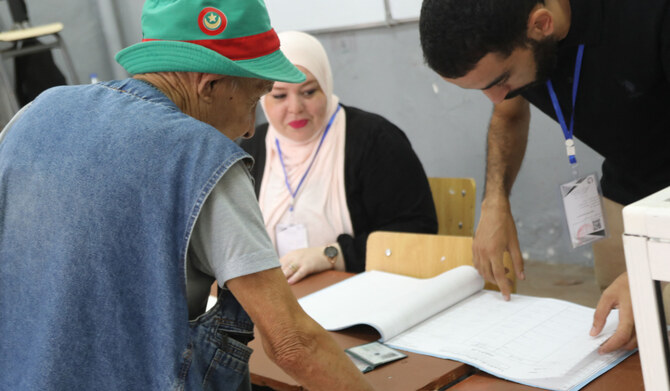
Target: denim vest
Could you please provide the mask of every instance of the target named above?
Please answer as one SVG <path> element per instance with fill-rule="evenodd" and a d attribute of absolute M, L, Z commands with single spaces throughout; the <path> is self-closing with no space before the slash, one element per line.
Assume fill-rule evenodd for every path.
<path fill-rule="evenodd" d="M 182 113 L 170 99 L 148 83 L 129 79 L 101 84 L 52 88 L 39 96 L 15 123 L 0 146 L 0 390 L 228 390 L 249 389 L 248 359 L 251 351 L 244 345 L 253 337 L 251 320 L 231 294 L 225 288 L 216 307 L 193 322 L 188 321 L 185 281 L 185 264 L 188 242 L 196 219 L 209 192 L 230 166 L 249 156 L 217 130 Z"/>

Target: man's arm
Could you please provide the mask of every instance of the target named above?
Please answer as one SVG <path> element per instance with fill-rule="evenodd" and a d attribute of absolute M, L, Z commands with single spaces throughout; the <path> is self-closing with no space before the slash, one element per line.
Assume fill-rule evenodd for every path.
<path fill-rule="evenodd" d="M 227 282 L 228 287 L 255 323 L 263 339 L 264 350 L 273 361 L 305 388 L 313 391 L 322 390 L 373 390 L 360 372 L 326 331 L 303 311 L 289 288 L 284 275 L 278 267 L 264 271 L 232 279 Z"/>
<path fill-rule="evenodd" d="M 522 162 L 527 143 L 530 115 L 529 103 L 521 96 L 495 104 L 488 133 L 486 181 L 484 197 L 481 208 L 481 213 L 473 244 L 473 262 L 479 272 L 486 280 L 497 283 L 504 297 L 508 299 L 511 292 L 512 282 L 505 276 L 506 272 L 503 262 L 503 253 L 509 250 L 518 278 L 524 279 L 522 258 L 518 241 L 517 233 L 509 201 L 509 194 Z"/>

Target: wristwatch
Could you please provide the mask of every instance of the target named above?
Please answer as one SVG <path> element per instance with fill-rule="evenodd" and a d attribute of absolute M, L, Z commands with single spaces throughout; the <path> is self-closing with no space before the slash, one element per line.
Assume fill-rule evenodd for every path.
<path fill-rule="evenodd" d="M 324 250 L 324 254 L 326 257 L 328 261 L 333 267 L 334 268 L 336 260 L 337 260 L 337 256 L 339 252 L 337 248 L 333 246 L 326 246 Z"/>

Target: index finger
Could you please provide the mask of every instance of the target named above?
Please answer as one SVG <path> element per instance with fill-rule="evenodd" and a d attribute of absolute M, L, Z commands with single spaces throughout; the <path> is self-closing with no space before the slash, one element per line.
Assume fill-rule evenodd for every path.
<path fill-rule="evenodd" d="M 600 299 L 595 310 L 593 320 L 593 326 L 590 332 L 590 336 L 595 336 L 599 334 L 602 330 L 605 325 L 608 316 L 611 310 L 615 306 L 615 301 L 609 295 L 603 294 Z"/>
<path fill-rule="evenodd" d="M 504 264 L 503 263 L 503 255 L 501 254 L 491 259 L 491 265 L 496 283 L 500 289 L 503 296 L 506 301 L 509 301 L 512 287 L 511 281 L 506 277 Z"/>

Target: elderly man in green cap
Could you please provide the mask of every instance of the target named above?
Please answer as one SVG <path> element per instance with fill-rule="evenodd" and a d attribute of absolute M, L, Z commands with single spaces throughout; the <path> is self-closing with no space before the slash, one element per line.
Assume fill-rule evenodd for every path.
<path fill-rule="evenodd" d="M 268 355 L 289 374 L 309 389 L 347 390 L 370 389 L 360 373 L 325 331 L 303 312 L 287 284 L 263 224 L 248 171 L 250 157 L 232 140 L 252 135 L 256 103 L 275 81 L 302 82 L 305 77 L 284 58 L 262 0 L 147 0 L 142 15 L 143 41 L 118 52 L 117 61 L 135 76 L 126 80 L 49 89 L 20 111 L 0 135 L 0 374 L 0 390 L 250 390 L 248 362 L 254 323 L 262 335 Z M 209 287 L 216 277 L 222 289 L 215 307 L 205 313 Z"/>

